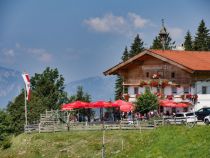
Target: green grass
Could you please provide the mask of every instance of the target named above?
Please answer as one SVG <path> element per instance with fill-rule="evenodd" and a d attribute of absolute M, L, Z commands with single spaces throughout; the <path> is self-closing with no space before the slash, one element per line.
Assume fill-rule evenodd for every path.
<path fill-rule="evenodd" d="M 106 131 L 105 136 L 106 157 L 121 158 L 128 157 L 135 158 L 192 158 L 207 158 L 210 154 L 210 126 L 197 126 L 193 128 L 187 128 L 184 126 L 166 126 L 150 131 L 141 132 L 136 130 L 130 131 L 122 131 L 116 130 L 110 131 Z M 74 131 L 72 132 L 67 132 L 32 134 L 22 134 L 12 139 L 12 146 L 8 149 L 0 151 L 0 157 L 7 158 L 51 158 L 63 158 L 67 157 L 78 158 L 101 158 L 101 153 L 102 131 Z M 122 139 L 124 146 L 122 151 Z"/>

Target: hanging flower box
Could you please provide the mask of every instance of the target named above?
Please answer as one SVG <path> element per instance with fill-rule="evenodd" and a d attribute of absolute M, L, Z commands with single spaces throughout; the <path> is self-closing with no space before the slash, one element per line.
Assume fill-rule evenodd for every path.
<path fill-rule="evenodd" d="M 159 79 L 161 77 L 159 73 L 154 74 L 152 75 L 152 79 Z"/>
<path fill-rule="evenodd" d="M 158 87 L 159 83 L 158 81 L 150 81 L 150 86 L 153 87 Z"/>
<path fill-rule="evenodd" d="M 128 95 L 130 94 L 123 94 L 124 99 L 127 101 L 128 101 L 130 96 Z"/>
<path fill-rule="evenodd" d="M 136 94 L 136 98 L 139 98 L 141 95 L 142 94 Z"/>
<path fill-rule="evenodd" d="M 148 85 L 148 83 L 144 81 L 141 81 L 140 83 L 140 87 L 142 87 Z"/>
<path fill-rule="evenodd" d="M 174 99 L 173 98 L 173 95 L 167 95 L 167 99 L 170 100 Z"/>
<path fill-rule="evenodd" d="M 192 97 L 192 95 L 191 94 L 187 94 L 186 97 L 187 99 L 191 99 Z"/>
<path fill-rule="evenodd" d="M 168 86 L 169 86 L 169 82 L 167 80 L 163 80 L 161 84 L 160 84 L 162 88 L 164 88 Z"/>

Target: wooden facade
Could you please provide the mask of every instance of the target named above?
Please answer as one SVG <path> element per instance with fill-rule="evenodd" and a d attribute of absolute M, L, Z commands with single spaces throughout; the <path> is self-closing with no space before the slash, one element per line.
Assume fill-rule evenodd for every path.
<path fill-rule="evenodd" d="M 157 80 L 161 80 L 161 79 L 170 81 L 176 83 L 176 84 L 187 85 L 191 84 L 194 80 L 193 75 L 190 73 L 178 67 L 166 62 L 151 56 L 146 56 L 148 57 L 143 59 L 145 60 L 140 60 L 137 62 L 129 64 L 127 67 L 121 70 L 120 70 L 119 74 L 123 77 L 124 81 L 124 83 L 123 84 L 128 86 L 132 85 L 136 85 L 136 86 L 140 85 L 141 81 L 150 80 L 156 80 L 151 77 L 155 74 L 159 74 L 160 76 L 161 77 Z"/>

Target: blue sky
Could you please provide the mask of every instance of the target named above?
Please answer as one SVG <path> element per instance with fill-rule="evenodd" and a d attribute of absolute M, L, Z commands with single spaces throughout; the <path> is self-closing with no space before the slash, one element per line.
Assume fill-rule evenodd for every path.
<path fill-rule="evenodd" d="M 161 26 L 161 19 L 165 18 L 165 24 L 173 39 L 177 45 L 182 43 L 187 30 L 191 31 L 193 36 L 202 18 L 206 23 L 207 26 L 210 30 L 210 10 L 209 12 L 210 2 L 207 0 L 169 0 L 90 0 L 35 0 L 0 0 L 0 66 L 11 68 L 21 71 L 26 71 L 32 75 L 36 72 L 40 73 L 48 66 L 59 69 L 60 73 L 63 74 L 67 82 L 93 76 L 102 76 L 102 72 L 119 62 L 123 51 L 126 45 L 129 47 L 138 32 L 145 43 L 145 47 L 149 47 L 152 41 L 159 31 Z"/>

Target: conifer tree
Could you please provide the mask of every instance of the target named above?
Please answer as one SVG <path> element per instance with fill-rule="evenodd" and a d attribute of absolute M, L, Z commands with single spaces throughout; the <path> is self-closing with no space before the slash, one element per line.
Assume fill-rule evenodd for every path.
<path fill-rule="evenodd" d="M 168 32 L 166 37 L 165 44 L 165 50 L 170 50 L 174 48 L 175 48 L 175 41 L 172 41 L 172 38 L 171 38 L 169 33 Z M 161 41 L 160 35 L 158 35 L 158 37 L 157 35 L 153 41 L 153 45 L 152 43 L 151 49 L 163 49 L 163 47 Z"/>
<path fill-rule="evenodd" d="M 115 100 L 122 99 L 123 87 L 122 82 L 123 84 L 123 80 L 121 76 L 117 75 L 117 77 L 115 83 Z"/>
<path fill-rule="evenodd" d="M 123 53 L 122 59 L 121 57 L 122 61 L 125 61 L 129 59 L 129 53 L 126 45 L 124 52 Z"/>
<path fill-rule="evenodd" d="M 210 50 L 209 48 L 210 42 L 209 31 L 205 25 L 205 24 L 204 20 L 201 20 L 200 25 L 198 27 L 197 32 L 195 37 L 194 46 L 194 50 L 197 51 L 205 51 Z"/>
<path fill-rule="evenodd" d="M 131 49 L 129 53 L 129 57 L 132 57 L 140 53 L 144 50 L 144 45 L 143 47 L 144 43 L 140 37 L 139 38 L 139 34 L 137 34 L 137 35 L 134 40 L 134 41 L 131 46 Z"/>
<path fill-rule="evenodd" d="M 153 41 L 153 45 L 152 43 L 151 49 L 162 49 L 162 45 L 160 40 L 159 40 L 157 36 L 156 36 L 154 40 Z"/>
<path fill-rule="evenodd" d="M 192 37 L 189 31 L 187 31 L 187 33 L 185 37 L 184 46 L 185 50 L 188 50 L 189 51 L 193 50 L 193 44 Z"/>
<path fill-rule="evenodd" d="M 117 77 L 115 83 L 115 100 L 122 99 L 123 90 L 123 86 L 122 83 L 123 85 L 123 80 L 121 76 L 117 75 Z M 128 46 L 126 46 L 124 51 L 122 57 L 121 56 L 122 61 L 125 61 L 129 59 L 129 53 L 127 47 Z M 124 93 L 127 93 L 128 91 L 127 87 L 124 88 Z"/>

